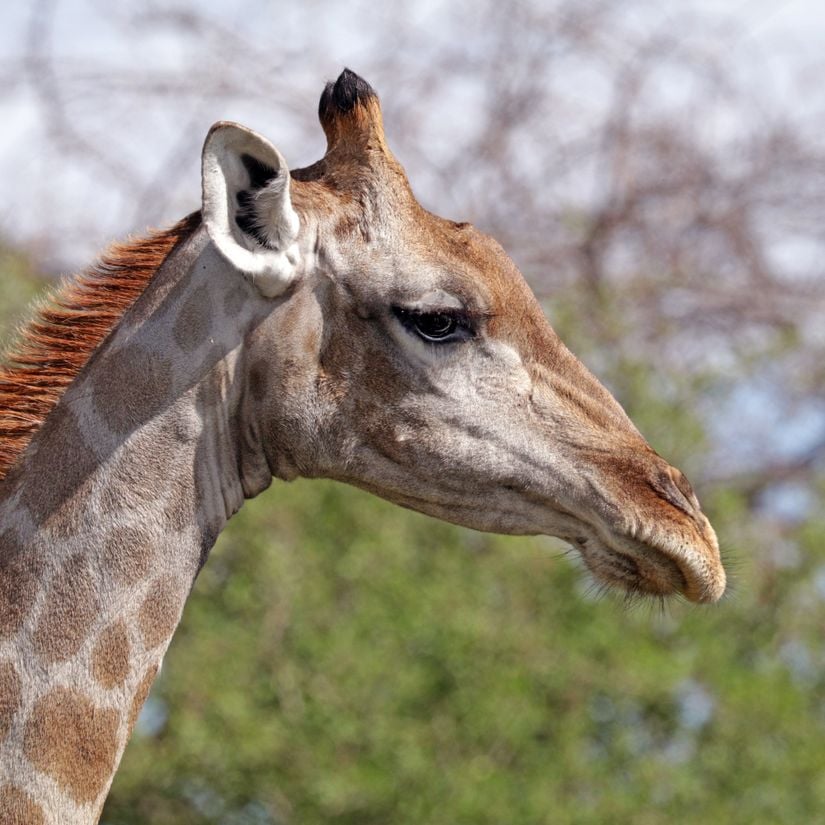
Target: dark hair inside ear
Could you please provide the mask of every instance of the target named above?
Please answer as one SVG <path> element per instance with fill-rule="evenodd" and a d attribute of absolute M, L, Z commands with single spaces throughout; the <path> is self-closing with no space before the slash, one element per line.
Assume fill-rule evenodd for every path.
<path fill-rule="evenodd" d="M 241 154 L 241 160 L 250 177 L 250 186 L 254 189 L 259 189 L 264 187 L 277 177 L 279 172 L 256 158 L 249 154 Z"/>
<path fill-rule="evenodd" d="M 252 193 L 246 190 L 242 190 L 236 194 L 236 200 L 239 207 L 235 217 L 235 221 L 238 227 L 245 233 L 256 239 L 262 246 L 269 246 L 268 242 L 259 225 L 256 218 L 254 197 Z"/>

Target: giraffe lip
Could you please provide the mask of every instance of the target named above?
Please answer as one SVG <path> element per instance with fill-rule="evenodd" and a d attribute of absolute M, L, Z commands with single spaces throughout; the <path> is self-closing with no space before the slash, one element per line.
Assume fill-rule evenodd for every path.
<path fill-rule="evenodd" d="M 574 541 L 585 564 L 592 574 L 600 583 L 617 588 L 631 594 L 658 596 L 682 595 L 692 601 L 706 601 L 701 596 L 697 598 L 693 588 L 678 564 L 662 552 L 640 544 L 629 552 L 613 548 L 602 542 L 590 538 L 578 537 Z"/>

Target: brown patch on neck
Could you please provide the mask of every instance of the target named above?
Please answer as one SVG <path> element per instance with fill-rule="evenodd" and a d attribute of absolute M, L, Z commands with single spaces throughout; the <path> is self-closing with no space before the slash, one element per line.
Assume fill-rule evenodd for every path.
<path fill-rule="evenodd" d="M 143 640 L 148 650 L 152 649 L 169 640 L 178 624 L 185 599 L 178 581 L 164 576 L 156 578 L 150 587 L 139 614 L 139 625 Z"/>
<path fill-rule="evenodd" d="M 93 803 L 109 784 L 116 765 L 120 716 L 114 709 L 96 707 L 88 697 L 60 686 L 37 701 L 25 726 L 23 751 L 34 767 L 52 778 L 79 803 Z"/>
<path fill-rule="evenodd" d="M 13 664 L 8 661 L 0 662 L 0 744 L 4 740 L 21 703 L 22 689 L 22 682 Z"/>
<path fill-rule="evenodd" d="M 40 579 L 44 562 L 43 557 L 27 553 L 10 530 L 0 535 L 0 641 L 7 639 L 17 633 L 33 605 L 37 593 L 41 586 Z"/>
<path fill-rule="evenodd" d="M 91 667 L 92 674 L 97 682 L 107 689 L 111 689 L 122 684 L 129 674 L 130 666 L 130 646 L 126 624 L 120 620 L 105 629 L 98 640 L 92 652 Z"/>
<path fill-rule="evenodd" d="M 131 736 L 133 730 L 142 708 L 148 696 L 158 671 L 158 664 L 152 664 L 144 675 L 135 692 L 128 719 L 127 726 L 128 731 L 127 736 Z"/>
<path fill-rule="evenodd" d="M 45 610 L 38 620 L 32 639 L 32 645 L 36 653 L 46 662 L 50 663 L 65 660 L 76 654 L 85 640 L 99 610 L 99 603 L 96 586 L 88 560 L 85 555 L 77 554 L 66 561 L 53 578 L 48 591 Z"/>
<path fill-rule="evenodd" d="M 41 305 L 33 318 L 22 331 L 19 342 L 6 356 L 6 364 L 0 367 L 0 480 L 4 477 L 22 453 L 35 433 L 95 350 L 146 287 L 157 270 L 174 249 L 197 229 L 201 222 L 201 215 L 196 211 L 170 228 L 132 242 L 113 246 L 94 267 L 68 281 Z"/>
<path fill-rule="evenodd" d="M 6 825 L 45 825 L 46 819 L 42 808 L 23 791 L 14 786 L 4 784 L 0 789 L 0 821 Z"/>

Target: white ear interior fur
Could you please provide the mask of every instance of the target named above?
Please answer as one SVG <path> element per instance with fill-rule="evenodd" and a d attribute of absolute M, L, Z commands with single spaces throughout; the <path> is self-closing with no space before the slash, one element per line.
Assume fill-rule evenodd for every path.
<path fill-rule="evenodd" d="M 252 130 L 235 123 L 219 122 L 210 129 L 203 148 L 202 159 L 203 220 L 210 238 L 224 258 L 240 271 L 249 274 L 263 296 L 274 297 L 283 293 L 297 276 L 300 256 L 296 241 L 299 229 L 299 219 L 291 204 L 289 172 L 284 158 L 270 142 Z M 261 189 L 253 193 L 261 233 L 268 243 L 263 244 L 240 229 L 235 220 L 239 209 L 237 197 L 239 192 L 251 190 L 250 175 L 242 159 L 242 155 L 249 155 L 278 174 Z"/>

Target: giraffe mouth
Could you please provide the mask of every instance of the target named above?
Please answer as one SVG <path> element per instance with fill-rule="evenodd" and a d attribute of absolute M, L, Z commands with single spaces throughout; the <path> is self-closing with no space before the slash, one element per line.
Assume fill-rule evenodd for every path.
<path fill-rule="evenodd" d="M 591 537 L 579 536 L 572 540 L 587 567 L 598 583 L 621 590 L 630 595 L 639 595 L 664 597 L 680 595 L 692 602 L 704 603 L 718 601 L 724 589 L 724 581 L 710 580 L 702 565 L 694 563 L 686 557 L 675 558 L 665 550 L 628 539 L 622 540 L 620 547 L 613 547 Z"/>
<path fill-rule="evenodd" d="M 725 591 L 725 572 L 719 560 L 715 537 L 707 521 L 705 531 L 670 531 L 659 529 L 647 531 L 643 540 L 597 522 L 589 522 L 554 503 L 555 523 L 525 527 L 523 512 L 496 509 L 489 506 L 482 512 L 475 503 L 469 504 L 460 496 L 447 507 L 443 502 L 421 497 L 407 491 L 394 491 L 391 496 L 385 488 L 357 479 L 356 485 L 405 507 L 479 530 L 516 534 L 543 534 L 560 537 L 575 547 L 587 568 L 599 584 L 633 595 L 659 597 L 680 596 L 693 603 L 715 603 Z M 535 499 L 546 509 L 546 498 L 536 494 Z"/>

